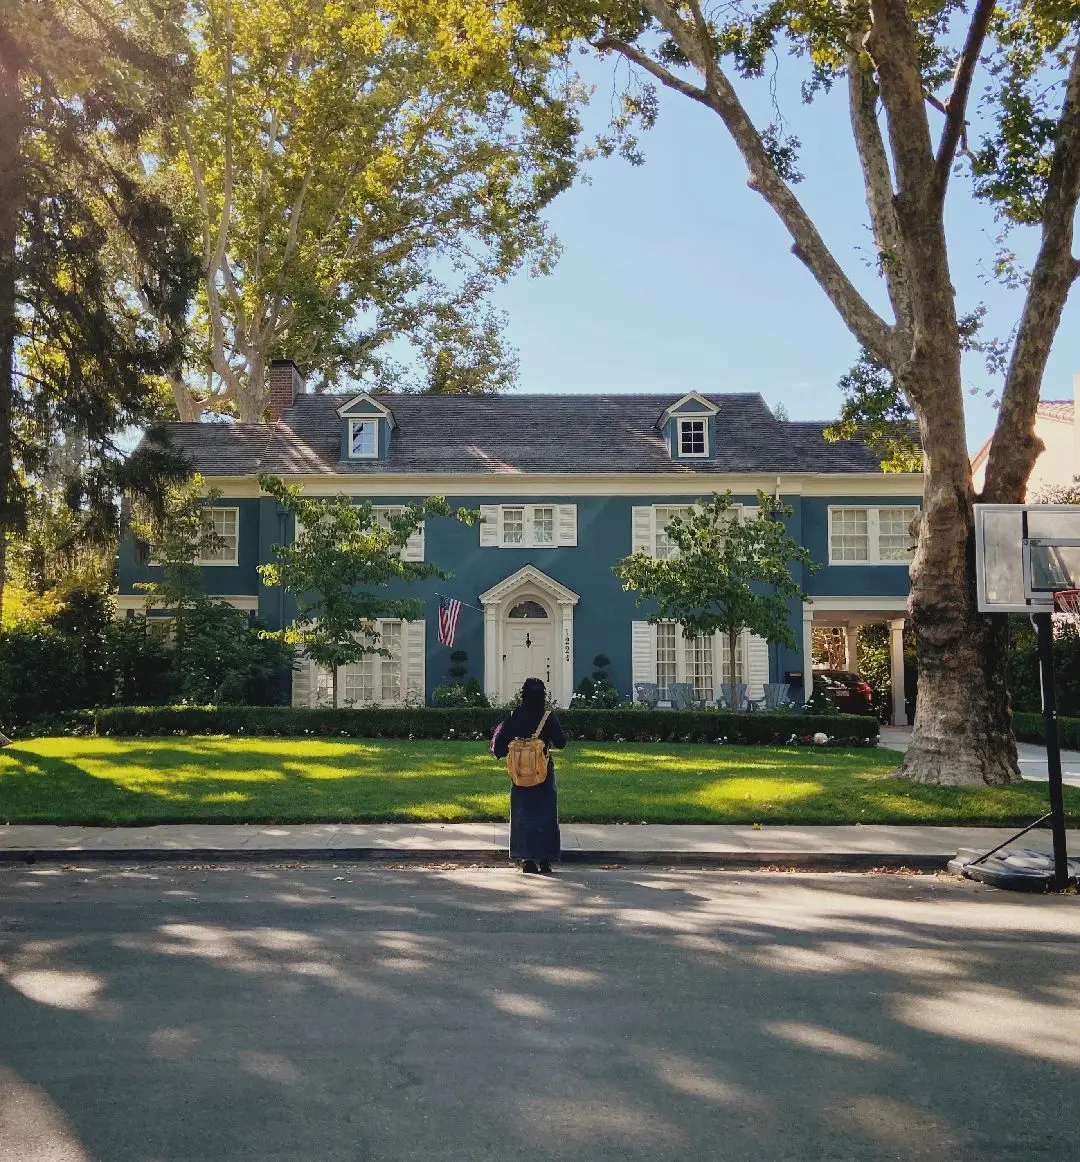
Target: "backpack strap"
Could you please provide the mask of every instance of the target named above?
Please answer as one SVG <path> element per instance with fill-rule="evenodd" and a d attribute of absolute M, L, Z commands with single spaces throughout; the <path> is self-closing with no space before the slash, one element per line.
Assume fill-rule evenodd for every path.
<path fill-rule="evenodd" d="M 550 715 L 551 711 L 545 711 L 541 720 L 537 727 L 531 736 L 532 739 L 538 739 Z"/>

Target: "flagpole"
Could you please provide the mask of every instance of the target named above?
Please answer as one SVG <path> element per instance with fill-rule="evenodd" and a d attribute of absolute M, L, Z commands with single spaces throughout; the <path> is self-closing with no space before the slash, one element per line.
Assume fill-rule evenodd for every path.
<path fill-rule="evenodd" d="M 469 603 L 459 600 L 461 605 L 472 610 L 483 613 L 483 609 Z M 434 595 L 438 598 L 445 598 L 450 601 L 450 596 L 436 591 Z"/>

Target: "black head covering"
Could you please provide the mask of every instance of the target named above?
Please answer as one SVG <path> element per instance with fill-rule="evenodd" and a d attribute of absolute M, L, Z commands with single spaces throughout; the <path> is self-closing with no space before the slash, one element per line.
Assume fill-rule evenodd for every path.
<path fill-rule="evenodd" d="M 546 700 L 546 690 L 543 681 L 537 678 L 527 678 L 523 685 L 521 695 L 521 701 L 522 707 L 528 709 L 543 710 Z"/>

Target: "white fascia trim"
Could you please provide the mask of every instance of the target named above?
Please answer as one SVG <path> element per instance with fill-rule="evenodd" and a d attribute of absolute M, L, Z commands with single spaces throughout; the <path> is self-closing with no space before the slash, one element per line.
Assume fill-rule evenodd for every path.
<path fill-rule="evenodd" d="M 371 418 L 384 418 L 390 423 L 391 428 L 396 427 L 392 411 L 368 393 L 364 391 L 346 402 L 336 411 L 341 418 L 365 418 L 360 413 L 353 413 L 352 409 L 362 403 L 371 408 Z"/>
<path fill-rule="evenodd" d="M 442 495 L 481 497 L 535 499 L 539 501 L 556 497 L 609 496 L 686 498 L 687 502 L 718 491 L 752 495 L 760 490 L 772 495 L 778 490 L 776 473 L 733 474 L 697 472 L 688 467 L 685 472 L 654 474 L 609 473 L 571 474 L 527 474 L 523 473 L 477 474 L 364 473 L 280 474 L 287 483 L 299 485 L 306 496 L 403 497 Z M 921 503 L 924 484 L 922 474 L 784 475 L 779 482 L 781 496 L 873 497 L 876 505 L 881 497 L 903 497 L 906 503 Z M 254 476 L 206 476 L 205 490 L 216 489 L 229 499 L 266 497 Z"/>
<path fill-rule="evenodd" d="M 259 598 L 255 595 L 226 595 L 208 594 L 208 598 L 213 601 L 227 603 L 240 610 L 258 612 Z M 118 594 L 113 597 L 117 614 L 126 614 L 128 610 L 144 611 L 148 596 L 141 594 Z"/>
<path fill-rule="evenodd" d="M 716 415 L 720 408 L 696 392 L 690 392 L 665 409 L 661 416 L 657 426 L 662 427 L 672 415 L 676 413 L 689 402 L 694 402 L 704 407 L 709 414 Z"/>
<path fill-rule="evenodd" d="M 812 596 L 809 602 L 804 607 L 804 614 L 807 610 L 811 613 L 830 611 L 859 612 L 904 612 L 907 608 L 908 596 L 874 596 L 862 597 L 840 596 Z"/>

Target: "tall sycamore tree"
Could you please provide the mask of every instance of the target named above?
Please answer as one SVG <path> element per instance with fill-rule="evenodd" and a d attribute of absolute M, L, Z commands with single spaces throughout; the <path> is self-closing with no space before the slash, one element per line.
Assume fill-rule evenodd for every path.
<path fill-rule="evenodd" d="M 992 201 L 1006 226 L 1028 225 L 1038 236 L 1035 260 L 1021 275 L 1024 304 L 1004 360 L 1006 370 L 982 500 L 1018 503 L 1040 446 L 1033 423 L 1044 369 L 1068 294 L 1080 271 L 1072 243 L 1080 184 L 1080 17 L 1075 4 L 1051 0 L 850 0 L 772 0 L 764 5 L 732 0 L 710 7 L 697 0 L 533 0 L 523 16 L 602 56 L 620 57 L 643 88 L 627 88 L 625 119 L 654 120 L 656 83 L 707 110 L 743 156 L 750 189 L 764 200 L 787 230 L 795 257 L 804 264 L 865 352 L 869 366 L 887 369 L 915 416 L 925 458 L 925 500 L 911 576 L 910 614 L 917 638 L 920 664 L 917 714 L 901 775 L 925 783 L 1002 784 L 1019 778 L 1003 661 L 1007 638 L 1005 619 L 983 616 L 976 609 L 972 548 L 973 496 L 963 405 L 961 354 L 970 336 L 970 322 L 958 316 L 945 220 L 950 194 L 973 173 L 975 194 Z M 848 100 L 847 126 L 861 168 L 861 188 L 890 312 L 877 311 L 827 243 L 797 194 L 798 146 L 773 125 L 756 125 L 743 98 L 745 82 L 764 79 L 772 68 L 808 70 L 808 97 L 826 86 L 844 86 Z"/>
<path fill-rule="evenodd" d="M 512 19 L 514 9 L 475 0 L 446 5 L 436 0 L 191 0 L 196 44 L 193 96 L 162 137 L 163 169 L 201 239 L 202 278 L 187 375 L 173 377 L 173 391 L 181 418 L 191 420 L 208 408 L 254 423 L 265 418 L 268 362 L 279 355 L 296 359 L 317 389 L 352 378 L 399 382 L 383 352 L 394 339 L 415 345 L 423 369 L 413 386 L 441 391 L 481 391 L 513 377 L 514 362 L 501 343 L 499 318 L 486 306 L 489 288 L 527 262 L 545 271 L 556 254 L 541 212 L 574 179 L 578 89 L 558 79 L 545 34 L 524 32 Z"/>

